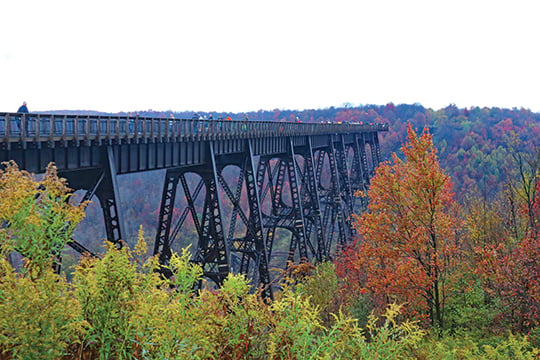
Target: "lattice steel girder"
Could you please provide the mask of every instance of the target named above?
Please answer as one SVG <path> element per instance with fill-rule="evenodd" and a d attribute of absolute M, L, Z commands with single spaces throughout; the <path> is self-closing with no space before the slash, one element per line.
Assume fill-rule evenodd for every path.
<path fill-rule="evenodd" d="M 162 265 L 168 264 L 171 255 L 170 232 L 173 212 L 179 178 L 178 170 L 177 172 L 172 169 L 168 169 L 165 175 L 162 197 L 160 205 L 160 210 L 158 224 L 154 246 L 154 255 L 159 254 L 159 260 Z"/>
<path fill-rule="evenodd" d="M 223 223 L 223 232 L 229 226 L 228 235 L 225 242 L 229 254 L 237 253 L 241 255 L 240 272 L 251 278 L 253 285 L 262 287 L 262 296 L 269 298 L 273 297 L 270 285 L 270 277 L 268 267 L 267 254 L 264 241 L 258 189 L 256 182 L 253 155 L 250 141 L 245 140 L 245 148 L 249 151 L 233 156 L 214 156 L 216 178 L 221 190 L 232 205 L 232 212 L 229 224 Z M 223 169 L 229 165 L 234 165 L 240 168 L 240 173 L 234 184 L 229 184 L 223 175 Z M 246 230 L 245 234 L 238 238 L 235 237 L 237 220 L 242 222 Z M 241 196 L 246 194 L 248 209 L 241 209 Z M 232 271 L 232 258 L 228 257 L 228 264 Z M 245 184 L 245 193 L 243 190 Z"/>
<path fill-rule="evenodd" d="M 302 206 L 298 183 L 298 176 L 294 154 L 292 140 L 289 145 L 289 151 L 275 156 L 262 156 L 259 161 L 259 165 L 257 171 L 257 185 L 261 192 L 261 204 L 269 192 L 271 196 L 271 207 L 270 214 L 263 213 L 263 226 L 266 230 L 266 247 L 269 259 L 271 256 L 276 229 L 281 228 L 289 230 L 291 233 L 288 262 L 294 262 L 297 247 L 299 259 L 309 259 L 307 243 L 305 233 L 305 222 L 303 216 L 304 212 Z M 291 198 L 292 206 L 288 206 L 283 199 L 283 191 L 287 174 Z"/>
<path fill-rule="evenodd" d="M 353 153 L 353 160 L 351 172 L 351 190 L 355 193 L 356 191 L 360 191 L 364 194 L 360 197 L 361 207 L 360 211 L 365 211 L 367 207 L 367 199 L 365 178 L 365 174 L 367 174 L 367 169 L 364 168 L 363 163 L 362 156 L 362 152 L 360 149 L 360 143 L 361 139 L 355 134 L 355 138 L 353 143 L 351 146 Z M 364 154 L 365 156 L 365 149 Z"/>
<path fill-rule="evenodd" d="M 227 276 L 230 270 L 229 259 L 229 249 L 226 243 L 223 226 L 221 201 L 218 190 L 218 173 L 217 169 L 213 143 L 209 141 L 208 145 L 210 157 L 210 167 L 205 168 L 201 175 L 205 182 L 206 186 L 206 195 L 203 210 L 201 229 L 203 233 L 200 235 L 199 244 L 194 259 L 195 262 L 200 264 L 203 268 L 204 275 L 211 279 L 220 286 Z"/>
<path fill-rule="evenodd" d="M 321 204 L 323 208 L 323 228 L 325 232 L 326 250 L 329 255 L 334 238 L 334 232 L 336 225 L 338 229 L 338 240 L 339 244 L 345 244 L 350 238 L 350 231 L 349 226 L 346 222 L 344 217 L 342 199 L 338 172 L 335 157 L 335 152 L 333 142 L 330 142 L 330 146 L 319 151 L 319 155 L 317 159 L 317 173 L 319 177 L 317 180 L 320 185 L 321 181 L 322 168 L 327 156 L 331 179 L 331 188 L 325 189 L 321 184 Z"/>
<path fill-rule="evenodd" d="M 244 170 L 246 182 L 246 187 L 248 202 L 250 209 L 250 226 L 252 230 L 253 237 L 256 253 L 257 254 L 256 263 L 258 265 L 259 275 L 259 281 L 263 288 L 263 295 L 268 298 L 272 298 L 271 281 L 269 273 L 268 258 L 263 235 L 262 218 L 259 190 L 257 182 L 253 156 L 253 148 L 250 140 L 248 140 L 249 154 Z"/>
<path fill-rule="evenodd" d="M 360 159 L 360 165 L 362 168 L 362 174 L 365 186 L 369 186 L 369 178 L 370 180 L 369 172 L 369 168 L 367 159 L 366 144 L 366 139 L 364 134 L 360 134 L 357 138 L 358 142 L 358 147 Z"/>
<path fill-rule="evenodd" d="M 372 141 L 373 146 L 375 149 L 374 168 L 377 168 L 381 161 L 382 161 L 381 156 L 380 146 L 379 141 L 378 134 L 379 133 L 375 132 L 373 134 L 372 132 L 373 143 Z"/>
<path fill-rule="evenodd" d="M 292 207 L 296 231 L 296 236 L 293 235 L 291 239 L 289 258 L 289 262 L 294 262 L 294 252 L 297 245 L 298 247 L 300 259 L 309 260 L 307 249 L 307 243 L 305 233 L 305 223 L 303 206 L 300 195 L 298 180 L 298 173 L 296 165 L 294 147 L 292 139 L 290 139 L 290 153 L 286 160 L 287 164 L 290 188 L 291 193 Z"/>
<path fill-rule="evenodd" d="M 204 167 L 198 166 L 187 168 L 176 168 L 168 169 L 165 176 L 157 230 L 154 248 L 154 255 L 159 255 L 159 261 L 161 265 L 168 265 L 172 252 L 172 246 L 188 215 L 190 214 L 199 239 L 202 237 L 202 229 L 195 203 L 201 191 L 205 186 L 205 182 L 202 177 L 193 190 L 185 177 L 187 173 L 193 173 L 198 174 L 206 171 Z M 174 228 L 172 229 L 175 200 L 178 189 L 178 182 L 181 183 L 187 204 L 178 219 L 174 219 L 175 223 Z M 172 275 L 164 267 L 165 275 Z"/>
<path fill-rule="evenodd" d="M 353 211 L 353 197 L 351 188 L 348 168 L 346 158 L 346 154 L 343 136 L 341 134 L 335 148 L 336 162 L 339 178 L 341 194 L 343 200 L 342 204 L 344 205 L 343 210 L 345 219 L 348 220 Z"/>
<path fill-rule="evenodd" d="M 305 235 L 307 244 L 313 255 L 317 261 L 321 261 L 327 258 L 329 254 L 326 251 L 323 228 L 322 224 L 321 207 L 319 196 L 319 190 L 316 179 L 313 153 L 311 144 L 311 140 L 308 136 L 307 145 L 299 154 L 304 157 L 303 172 L 296 162 L 296 165 L 300 176 L 302 207 L 304 211 L 305 229 Z M 310 240 L 312 229 L 315 229 L 316 244 L 312 244 Z"/>
<path fill-rule="evenodd" d="M 257 188 L 261 189 L 260 196 L 260 204 L 262 204 L 269 192 L 271 205 L 270 214 L 266 214 L 261 211 L 263 218 L 263 228 L 267 229 L 265 245 L 268 259 L 271 258 L 276 227 L 278 223 L 283 217 L 279 212 L 283 209 L 281 199 L 281 194 L 283 186 L 283 179 L 286 167 L 284 162 L 280 159 L 274 159 L 274 166 L 272 167 L 273 156 L 267 156 L 263 157 L 260 157 L 257 172 Z M 266 186 L 262 187 L 265 183 L 265 179 L 267 179 Z"/>
<path fill-rule="evenodd" d="M 120 202 L 119 197 L 119 190 L 116 173 L 114 157 L 113 151 L 111 147 L 106 147 L 106 151 L 107 163 L 104 169 L 104 176 L 103 180 L 98 187 L 96 193 L 100 201 L 104 214 L 106 230 L 108 239 L 113 242 L 119 249 L 122 245 L 120 241 L 125 233 L 123 217 L 119 207 Z"/>

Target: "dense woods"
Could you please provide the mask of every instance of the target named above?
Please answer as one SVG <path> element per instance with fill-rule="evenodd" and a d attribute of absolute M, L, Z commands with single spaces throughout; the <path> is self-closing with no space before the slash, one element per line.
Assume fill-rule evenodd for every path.
<path fill-rule="evenodd" d="M 51 265 L 81 218 L 81 207 L 65 203 L 68 189 L 52 168 L 38 181 L 9 163 L 0 174 L 0 254 L 0 358 L 35 359 L 161 359 L 165 358 L 232 359 L 534 359 L 539 357 L 540 339 L 540 115 L 524 109 L 475 108 L 460 109 L 452 105 L 436 111 L 417 105 L 384 105 L 297 111 L 261 111 L 246 114 L 252 120 L 291 121 L 297 117 L 306 122 L 387 122 L 391 131 L 380 136 L 384 160 L 370 183 L 368 211 L 354 216 L 353 222 L 359 236 L 329 263 L 295 265 L 283 274 L 273 303 L 263 302 L 242 276 L 230 276 L 221 290 L 207 288 L 195 294 L 190 290 L 201 275 L 201 269 L 189 262 L 189 250 L 179 250 L 171 262 L 172 279 L 158 277 L 155 260 L 149 257 L 146 243 L 153 239 L 161 190 L 154 185 L 162 180 L 158 173 L 126 175 L 118 181 L 134 184 L 139 191 L 122 191 L 121 198 L 127 210 L 130 250 L 103 247 L 99 210 L 91 203 L 76 236 L 87 234 L 84 243 L 103 253 L 103 258 L 82 260 L 66 256 L 76 267 L 69 279 L 54 274 Z M 191 117 L 192 113 L 174 113 L 179 117 Z M 169 116 L 169 112 L 144 115 Z M 31 222 L 20 221 L 31 214 Z"/>

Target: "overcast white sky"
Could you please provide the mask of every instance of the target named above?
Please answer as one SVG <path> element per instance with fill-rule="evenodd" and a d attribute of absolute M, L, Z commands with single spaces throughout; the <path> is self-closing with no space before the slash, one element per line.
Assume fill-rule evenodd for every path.
<path fill-rule="evenodd" d="M 280 109 L 300 110 L 352 104 L 420 103 L 425 106 L 438 109 L 453 103 L 460 107 L 477 106 L 523 107 L 540 112 L 540 0 L 455 0 L 449 1 L 427 0 L 314 1 L 276 0 L 269 1 L 203 0 L 198 1 L 34 0 L 1 0 L 0 8 L 0 111 L 16 111 L 22 101 L 27 101 L 31 111 L 56 110 L 94 110 L 112 112 L 142 110 L 244 111 Z"/>

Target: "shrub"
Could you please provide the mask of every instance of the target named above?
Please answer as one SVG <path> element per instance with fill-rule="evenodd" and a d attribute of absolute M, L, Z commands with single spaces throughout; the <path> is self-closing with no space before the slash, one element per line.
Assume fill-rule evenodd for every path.
<path fill-rule="evenodd" d="M 39 181 L 34 180 L 32 175 L 24 171 L 20 171 L 14 162 L 3 163 L 6 167 L 4 171 L 0 170 L 0 222 L 2 226 L 0 230 L 0 241 L 2 254 L 7 254 L 11 251 L 16 251 L 26 258 L 24 269 L 31 273 L 33 277 L 39 277 L 41 272 L 51 266 L 53 259 L 64 247 L 71 237 L 73 231 L 84 215 L 84 203 L 78 206 L 72 205 L 68 202 L 70 189 L 66 186 L 66 180 L 58 178 L 55 167 L 50 163 L 43 178 Z"/>
<path fill-rule="evenodd" d="M 480 339 L 473 338 L 467 332 L 454 335 L 447 335 L 441 338 L 434 338 L 428 339 L 424 342 L 416 349 L 415 354 L 419 359 L 434 360 L 444 359 L 497 360 L 505 360 L 509 359 L 530 360 L 537 359 L 540 354 L 539 350 L 533 347 L 526 337 L 509 334 L 507 338 L 495 337 Z"/>
<path fill-rule="evenodd" d="M 96 354 L 99 359 L 130 359 L 130 351 L 133 346 L 134 332 L 130 322 L 136 307 L 135 296 L 137 275 L 135 266 L 130 262 L 130 256 L 128 251 L 124 249 L 118 250 L 111 243 L 103 259 L 83 259 L 77 268 L 74 276 L 75 294 L 81 305 L 82 314 L 91 326 L 85 337 L 85 347 Z"/>
<path fill-rule="evenodd" d="M 9 263 L 5 259 L 0 259 L 0 353 L 4 352 L 12 355 L 13 359 L 57 359 L 66 353 L 69 347 L 74 344 L 79 343 L 88 328 L 88 323 L 82 318 L 78 302 L 72 295 L 69 285 L 64 278 L 53 273 L 51 269 L 44 269 L 39 278 L 32 278 L 26 273 L 16 273 Z"/>

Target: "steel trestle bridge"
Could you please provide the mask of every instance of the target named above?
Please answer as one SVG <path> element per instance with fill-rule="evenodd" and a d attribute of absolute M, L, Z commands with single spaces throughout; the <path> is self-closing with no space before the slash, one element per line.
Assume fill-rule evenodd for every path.
<path fill-rule="evenodd" d="M 365 209 L 365 199 L 354 195 L 356 191 L 365 191 L 377 165 L 381 160 L 378 133 L 389 129 L 386 124 L 291 123 L 264 121 L 239 121 L 113 116 L 0 113 L 0 161 L 14 160 L 20 168 L 35 173 L 43 173 L 50 162 L 55 162 L 59 176 L 67 178 L 70 188 L 86 190 L 85 200 L 97 197 L 102 208 L 108 240 L 120 247 L 125 232 L 118 194 L 117 175 L 160 169 L 166 169 L 154 249 L 162 264 L 168 264 L 174 239 L 187 219 L 196 230 L 197 242 L 194 246 L 194 261 L 203 267 L 204 275 L 219 285 L 231 271 L 247 274 L 255 285 L 263 285 L 263 295 L 271 297 L 269 260 L 277 255 L 272 253 L 277 230 L 287 234 L 289 251 L 283 262 L 320 261 L 329 258 L 334 248 L 350 241 L 352 236 L 350 217 L 353 212 Z M 187 204 L 180 216 L 174 211 L 179 183 Z M 238 170 L 233 182 L 224 175 L 224 168 L 233 166 Z M 85 248 L 74 241 L 70 245 L 81 252 Z"/>

